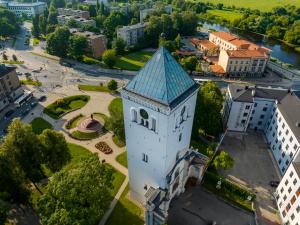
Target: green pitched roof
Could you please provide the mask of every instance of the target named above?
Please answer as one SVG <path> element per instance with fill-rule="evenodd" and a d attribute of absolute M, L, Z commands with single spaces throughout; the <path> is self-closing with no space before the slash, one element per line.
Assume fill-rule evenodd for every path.
<path fill-rule="evenodd" d="M 170 105 L 174 103 L 174 101 L 187 92 L 192 89 L 194 90 L 198 88 L 198 86 L 195 82 L 184 70 L 179 64 L 170 54 L 164 47 L 160 47 L 157 51 L 153 56 L 132 80 L 127 85 L 124 89 L 130 91 L 142 96 L 161 103 L 166 105 Z"/>

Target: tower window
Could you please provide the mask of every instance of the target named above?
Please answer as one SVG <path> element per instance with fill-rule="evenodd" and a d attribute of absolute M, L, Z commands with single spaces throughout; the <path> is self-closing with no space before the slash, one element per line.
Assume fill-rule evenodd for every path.
<path fill-rule="evenodd" d="M 182 133 L 180 133 L 179 136 L 179 143 L 182 139 Z"/>
<path fill-rule="evenodd" d="M 142 160 L 147 163 L 148 163 L 148 155 L 144 153 L 143 152 L 143 156 Z"/>
<path fill-rule="evenodd" d="M 137 111 L 134 109 L 132 109 L 131 112 L 131 118 L 132 122 L 137 122 Z"/>
<path fill-rule="evenodd" d="M 155 133 L 156 129 L 156 119 L 152 118 L 152 122 L 151 131 L 152 129 Z"/>
<path fill-rule="evenodd" d="M 146 110 L 142 109 L 141 108 L 140 113 L 141 117 L 144 119 L 148 119 L 149 117 L 149 116 Z"/>

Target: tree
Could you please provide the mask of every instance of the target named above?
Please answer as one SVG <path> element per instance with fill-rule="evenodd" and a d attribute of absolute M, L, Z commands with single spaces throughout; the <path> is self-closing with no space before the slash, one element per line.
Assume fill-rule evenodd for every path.
<path fill-rule="evenodd" d="M 110 38 L 112 38 L 115 31 L 117 27 L 123 25 L 127 24 L 127 19 L 123 12 L 118 11 L 114 11 L 106 18 L 103 24 L 106 35 Z"/>
<path fill-rule="evenodd" d="M 289 43 L 296 45 L 300 45 L 300 20 L 296 20 L 293 24 L 290 29 L 289 28 L 285 34 L 284 39 L 284 40 L 288 42 Z"/>
<path fill-rule="evenodd" d="M 4 202 L 0 201 L 0 225 L 5 225 L 6 223 L 7 218 L 7 214 L 9 210 L 9 208 Z"/>
<path fill-rule="evenodd" d="M 0 192 L 1 200 L 9 202 L 19 203 L 23 203 L 27 201 L 29 196 L 29 190 L 27 189 L 26 182 L 25 174 L 19 166 L 18 164 L 17 164 L 7 156 L 6 155 L 2 148 L 0 146 Z"/>
<path fill-rule="evenodd" d="M 222 10 L 224 5 L 222 3 L 218 3 L 217 5 L 217 9 Z"/>
<path fill-rule="evenodd" d="M 18 59 L 16 55 L 14 53 L 12 56 L 13 61 L 18 61 Z"/>
<path fill-rule="evenodd" d="M 109 81 L 107 86 L 109 90 L 113 91 L 117 90 L 118 86 L 118 83 L 113 79 Z"/>
<path fill-rule="evenodd" d="M 180 35 L 179 33 L 175 39 L 175 43 L 176 49 L 180 49 L 181 47 L 181 42 L 182 40 Z"/>
<path fill-rule="evenodd" d="M 41 143 L 42 147 L 42 156 L 43 162 L 52 172 L 56 172 L 60 170 L 66 163 L 70 161 L 71 157 L 68 146 L 63 134 L 54 130 L 46 129 L 39 135 L 39 139 Z"/>
<path fill-rule="evenodd" d="M 73 19 L 71 19 L 67 22 L 67 26 L 71 28 L 78 28 L 79 26 L 79 25 L 76 20 L 72 18 Z"/>
<path fill-rule="evenodd" d="M 97 16 L 97 12 L 96 7 L 95 5 L 89 5 L 88 8 L 88 12 L 89 10 L 90 17 L 94 17 Z"/>
<path fill-rule="evenodd" d="M 196 105 L 195 112 L 193 127 L 193 138 L 198 137 L 199 133 L 203 133 L 206 135 L 211 135 L 215 136 L 219 134 L 222 130 L 221 111 L 223 102 L 223 98 L 222 93 L 218 86 L 214 82 L 210 81 L 203 84 L 200 89 L 198 93 Z"/>
<path fill-rule="evenodd" d="M 234 165 L 234 160 L 227 152 L 223 151 L 221 151 L 214 159 L 213 164 L 216 169 L 221 169 L 226 170 L 231 169 Z"/>
<path fill-rule="evenodd" d="M 84 54 L 85 54 L 87 46 L 88 46 L 87 38 L 85 36 L 79 35 L 74 35 L 70 37 L 69 48 L 69 50 L 68 51 L 70 56 L 77 60 L 82 60 Z"/>
<path fill-rule="evenodd" d="M 38 203 L 38 207 L 42 224 L 47 225 L 54 225 L 58 224 L 69 225 L 80 225 L 78 224 L 92 225 L 97 224 L 108 208 L 111 200 L 110 190 L 112 187 L 113 176 L 112 169 L 104 164 L 101 164 L 96 154 L 84 159 L 80 162 L 64 169 L 54 175 L 48 186 L 47 191 L 41 198 Z"/>
<path fill-rule="evenodd" d="M 1 8 L 0 6 L 0 36 L 7 37 L 12 36 L 17 34 L 19 30 L 19 23 L 18 19 L 15 14 L 7 9 Z"/>
<path fill-rule="evenodd" d="M 123 112 L 122 99 L 120 98 L 115 98 L 110 104 L 108 108 L 110 115 L 111 115 L 108 121 L 108 125 L 109 129 L 113 131 L 114 133 L 120 140 L 125 142 L 125 132 L 124 121 Z"/>
<path fill-rule="evenodd" d="M 55 9 L 60 8 L 64 8 L 66 4 L 65 0 L 52 0 L 51 3 L 51 7 L 52 5 Z"/>
<path fill-rule="evenodd" d="M 115 64 L 117 60 L 116 53 L 116 51 L 111 49 L 107 50 L 103 53 L 102 58 L 103 62 L 110 68 L 112 68 Z"/>
<path fill-rule="evenodd" d="M 160 37 L 159 42 L 159 46 L 162 46 L 166 48 L 169 52 L 174 52 L 176 50 L 175 43 L 173 41 L 167 40 L 163 37 Z"/>
<path fill-rule="evenodd" d="M 39 19 L 39 16 L 37 15 L 33 17 L 32 20 L 32 35 L 35 37 L 39 37 L 40 35 Z"/>
<path fill-rule="evenodd" d="M 140 22 L 138 20 L 137 18 L 132 18 L 130 24 L 132 25 L 134 25 Z"/>
<path fill-rule="evenodd" d="M 55 55 L 61 57 L 66 57 L 69 44 L 70 32 L 68 28 L 66 27 L 57 27 L 55 31 L 55 32 L 52 33 L 48 35 L 47 41 L 46 44 L 46 49 L 49 54 Z"/>
<path fill-rule="evenodd" d="M 194 56 L 191 56 L 181 59 L 180 64 L 181 62 L 181 64 L 185 70 L 190 71 L 190 73 L 191 73 L 196 70 L 197 63 L 198 61 L 196 57 Z"/>
<path fill-rule="evenodd" d="M 8 133 L 5 138 L 1 147 L 1 150 L 8 160 L 15 162 L 15 164 L 19 166 L 19 168 L 23 170 L 26 177 L 27 178 L 34 183 L 34 182 L 38 181 L 43 177 L 43 173 L 41 169 L 41 145 L 38 138 L 32 131 L 31 125 L 22 123 L 19 119 L 14 119 L 11 123 L 8 128 Z"/>
<path fill-rule="evenodd" d="M 123 54 L 126 46 L 126 44 L 124 40 L 120 38 L 115 38 L 117 39 L 114 39 L 112 43 L 112 47 L 116 52 L 117 55 L 119 55 Z"/>
<path fill-rule="evenodd" d="M 57 18 L 58 14 L 56 10 L 50 10 L 48 17 L 48 18 L 47 20 L 49 25 L 54 25 L 58 24 L 58 22 Z"/>
<path fill-rule="evenodd" d="M 47 17 L 44 16 L 46 15 L 40 15 L 39 18 L 39 29 L 42 34 L 47 34 Z"/>

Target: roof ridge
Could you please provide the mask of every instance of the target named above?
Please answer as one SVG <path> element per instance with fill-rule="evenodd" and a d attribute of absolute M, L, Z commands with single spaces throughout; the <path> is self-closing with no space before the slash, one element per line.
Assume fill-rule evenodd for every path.
<path fill-rule="evenodd" d="M 162 47 L 160 47 L 163 55 L 162 58 L 163 56 L 163 65 L 164 75 L 165 83 L 166 97 L 168 99 L 170 98 L 168 98 L 169 96 L 167 81 L 166 67 L 165 64 L 166 66 L 165 61 L 165 49 L 162 45 Z"/>

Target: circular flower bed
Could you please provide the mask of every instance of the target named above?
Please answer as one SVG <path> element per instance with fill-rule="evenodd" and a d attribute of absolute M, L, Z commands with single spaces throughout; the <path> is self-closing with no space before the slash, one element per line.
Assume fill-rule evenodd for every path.
<path fill-rule="evenodd" d="M 98 143 L 94 146 L 97 148 L 97 149 L 106 154 L 110 154 L 114 151 L 104 142 L 102 141 Z"/>

